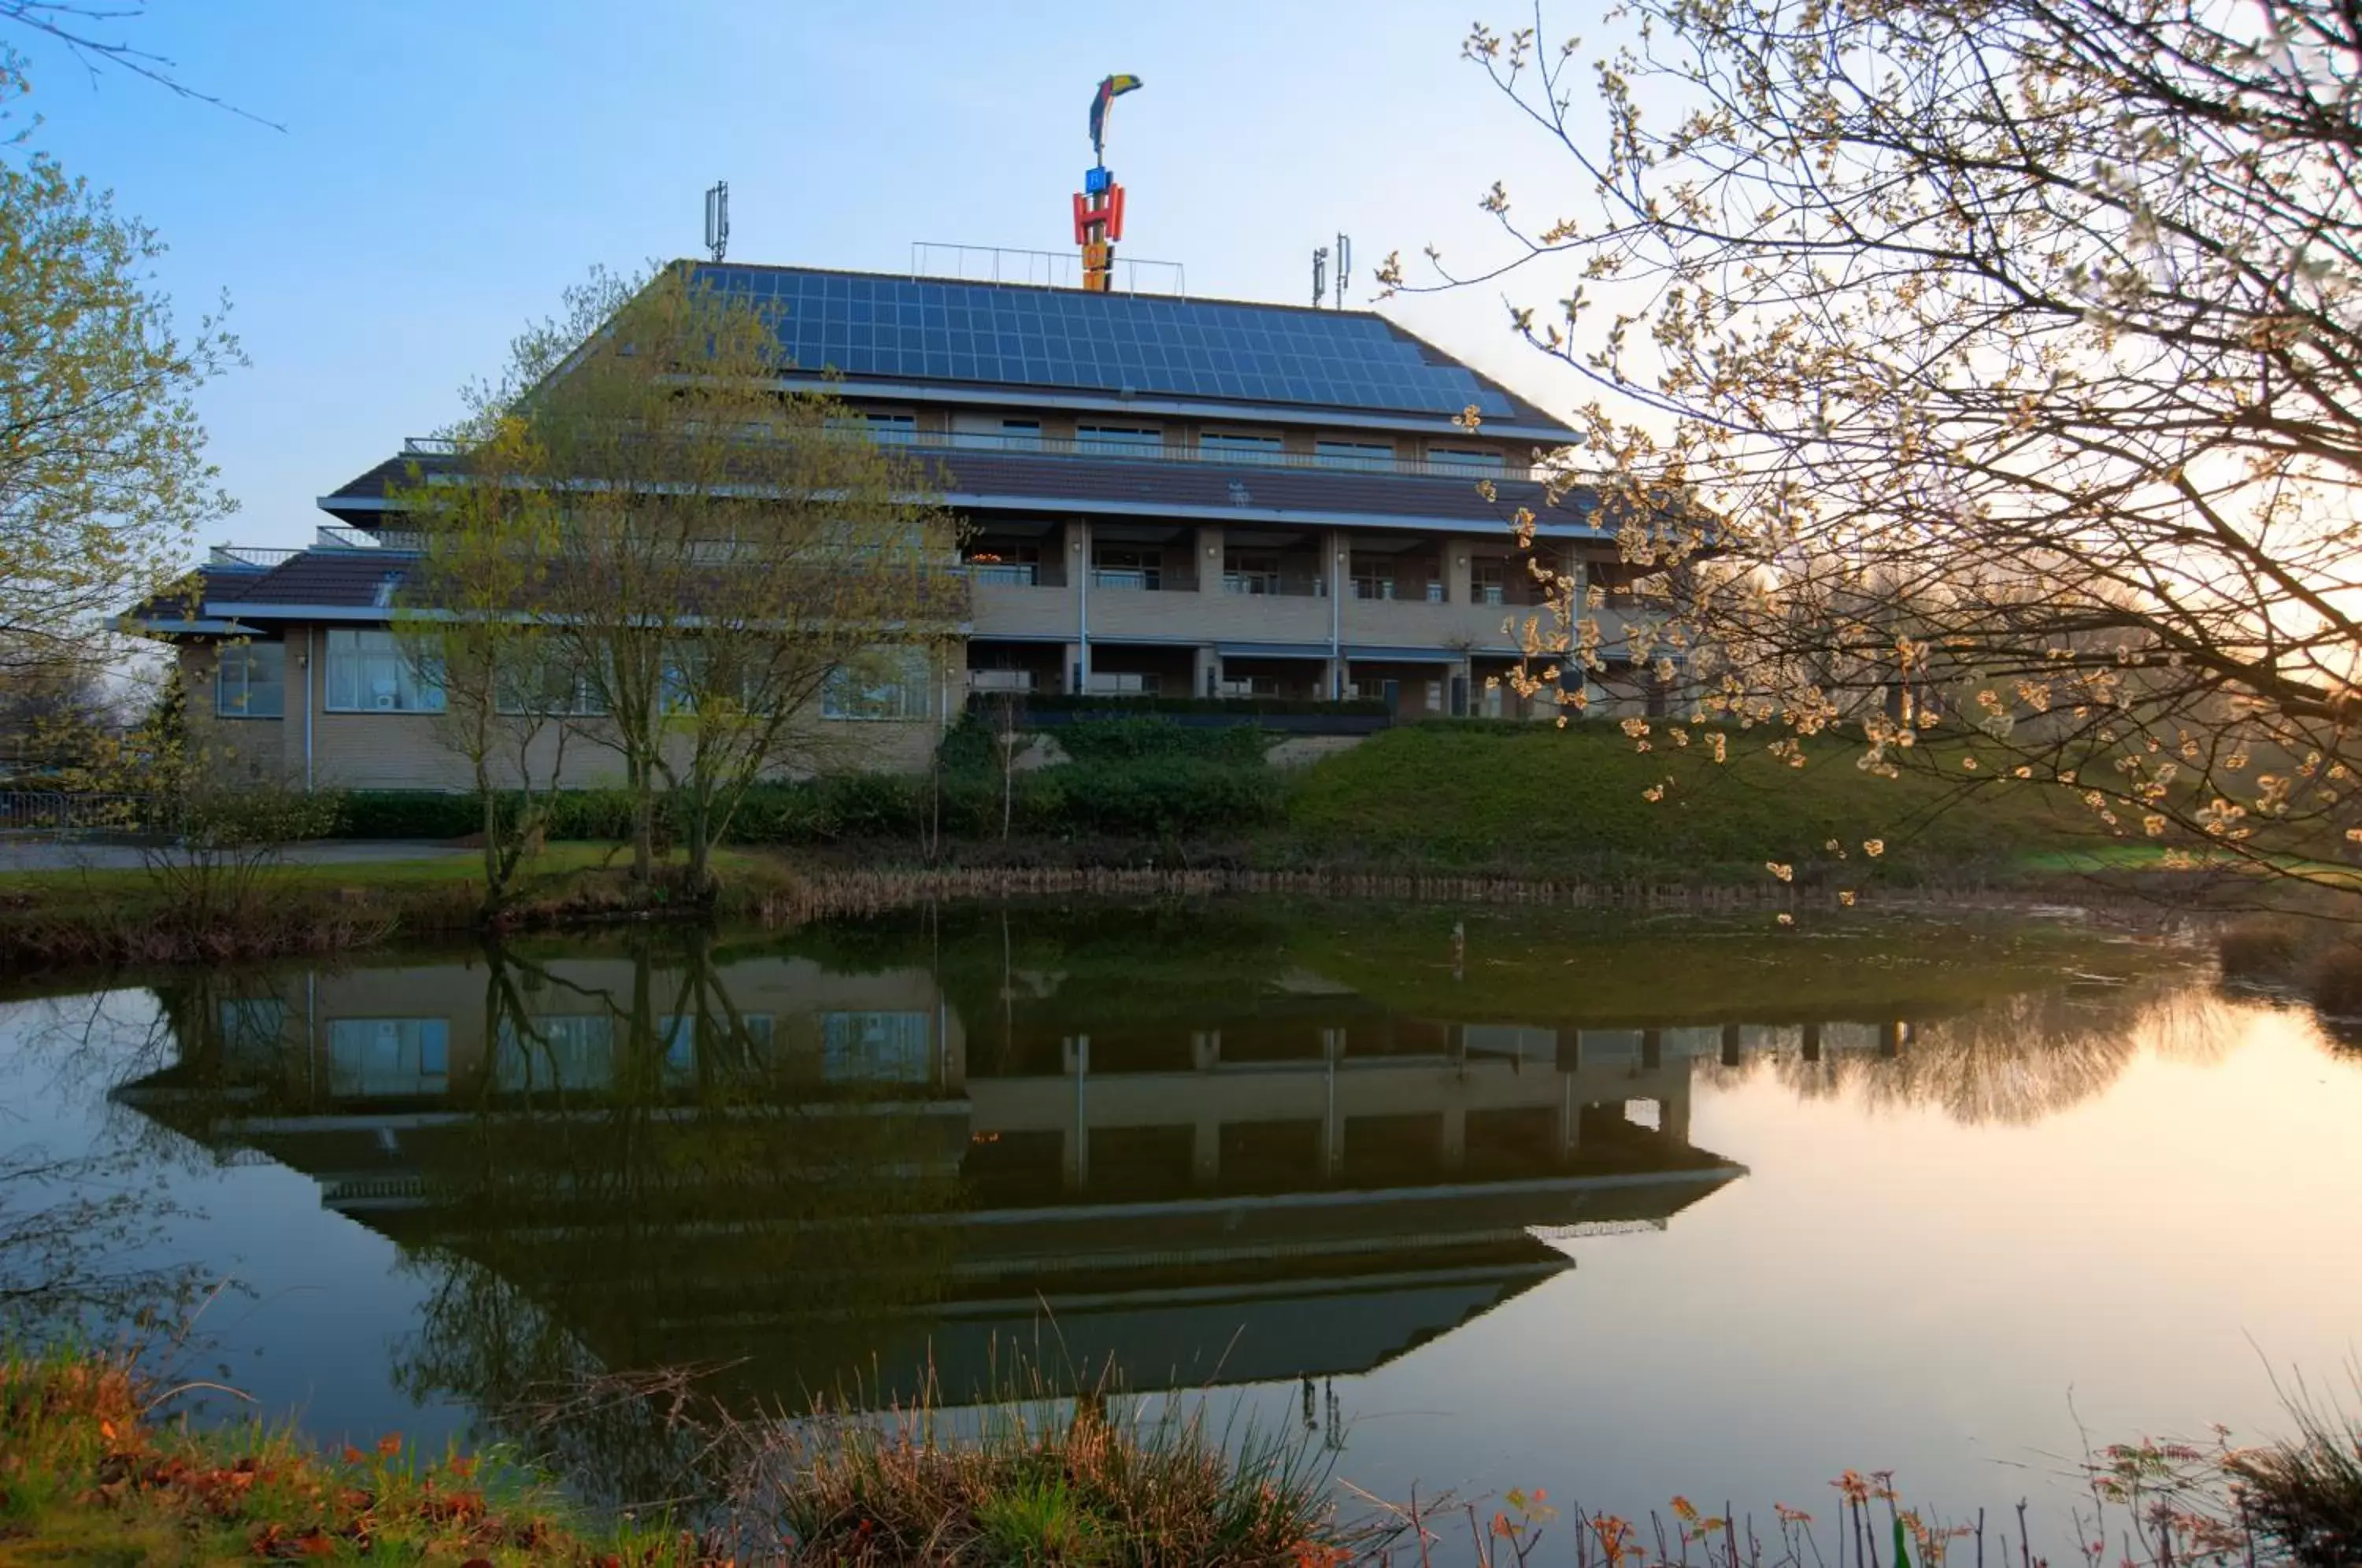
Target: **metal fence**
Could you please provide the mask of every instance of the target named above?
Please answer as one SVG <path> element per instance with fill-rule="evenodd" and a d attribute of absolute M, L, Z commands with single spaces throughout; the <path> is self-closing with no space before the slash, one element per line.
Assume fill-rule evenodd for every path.
<path fill-rule="evenodd" d="M 152 814 L 151 798 L 135 794 L 0 790 L 0 834 L 45 834 L 63 837 L 90 833 L 136 831 L 148 824 Z"/>

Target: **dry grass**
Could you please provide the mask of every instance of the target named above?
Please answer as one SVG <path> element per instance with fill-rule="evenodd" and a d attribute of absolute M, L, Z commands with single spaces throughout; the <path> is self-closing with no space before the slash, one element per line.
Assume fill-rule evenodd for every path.
<path fill-rule="evenodd" d="M 2296 1438 L 2235 1454 L 2226 1465 L 2239 1488 L 2246 1514 L 2259 1530 L 2286 1549 L 2304 1568 L 2328 1568 L 2362 1562 L 2362 1419 L 2319 1401 L 2301 1388 L 2284 1401 L 2297 1430 Z M 2357 1394 L 2362 1394 L 2362 1372 L 2354 1378 Z"/>
<path fill-rule="evenodd" d="M 442 1562 L 455 1565 L 594 1562 L 663 1567 L 710 1561 L 679 1532 L 618 1533 L 578 1529 L 560 1501 L 533 1479 L 490 1458 L 424 1458 L 391 1436 L 365 1452 L 322 1454 L 293 1435 L 251 1424 L 207 1432 L 149 1417 L 160 1395 L 118 1360 L 61 1353 L 33 1355 L 0 1353 L 0 1565 L 168 1562 L 208 1565 L 277 1560 Z"/>
<path fill-rule="evenodd" d="M 926 1408 L 884 1418 L 802 1423 L 769 1433 L 748 1455 L 746 1498 L 776 1500 L 740 1516 L 767 1525 L 744 1544 L 789 1562 L 867 1564 L 1034 1563 L 1264 1565 L 1331 1561 L 1340 1545 L 1324 1469 L 1297 1442 L 1217 1440 L 1196 1415 L 1178 1415 L 1169 1401 L 1150 1419 L 1127 1401 L 1087 1399 L 1077 1402 L 1006 1405 L 987 1412 L 976 1432 L 949 1436 Z"/>

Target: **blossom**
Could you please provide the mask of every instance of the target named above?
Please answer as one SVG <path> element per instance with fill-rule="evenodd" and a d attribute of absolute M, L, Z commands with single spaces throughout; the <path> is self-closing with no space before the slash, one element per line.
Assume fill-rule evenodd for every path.
<path fill-rule="evenodd" d="M 1773 876 L 1784 883 L 1793 881 L 1794 873 L 1792 865 L 1773 861 L 1766 863 L 1766 869 Z"/>
<path fill-rule="evenodd" d="M 1882 838 L 1873 838 L 1864 841 L 1863 847 L 1865 854 L 1873 858 L 1882 856 L 1885 845 Z"/>

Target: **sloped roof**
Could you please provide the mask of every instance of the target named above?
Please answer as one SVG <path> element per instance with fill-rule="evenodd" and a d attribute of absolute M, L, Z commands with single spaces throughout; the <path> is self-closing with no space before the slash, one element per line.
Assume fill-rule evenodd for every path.
<path fill-rule="evenodd" d="M 1485 418 L 1541 427 L 1557 440 L 1577 438 L 1562 422 L 1374 312 L 1085 291 L 1030 285 L 738 263 L 691 262 L 693 281 L 778 309 L 780 342 L 799 370 L 896 381 L 1024 389 L 1036 393 L 1094 392 L 1450 418 L 1473 405 Z"/>

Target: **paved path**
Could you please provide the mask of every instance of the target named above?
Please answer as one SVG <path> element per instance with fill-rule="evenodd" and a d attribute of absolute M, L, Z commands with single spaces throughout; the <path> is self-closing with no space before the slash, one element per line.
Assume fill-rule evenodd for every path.
<path fill-rule="evenodd" d="M 83 869 L 138 869 L 144 864 L 142 849 L 135 845 L 26 837 L 0 839 L 0 873 Z M 414 841 L 333 841 L 291 845 L 285 853 L 289 861 L 299 864 L 340 864 L 430 860 L 481 855 L 480 850 Z"/>

